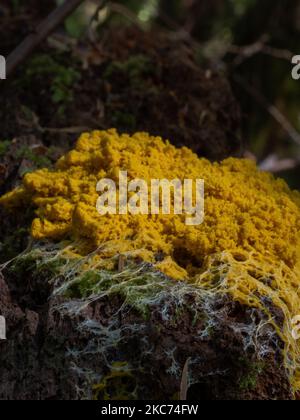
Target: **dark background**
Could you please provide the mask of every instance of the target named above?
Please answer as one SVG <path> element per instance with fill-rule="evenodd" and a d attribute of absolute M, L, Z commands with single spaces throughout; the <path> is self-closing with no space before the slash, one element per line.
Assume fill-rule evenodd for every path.
<path fill-rule="evenodd" d="M 291 74 L 292 68 L 291 57 L 300 53 L 300 1 L 296 0 L 124 0 L 112 2 L 107 2 L 108 6 L 102 9 L 98 17 L 96 34 L 101 38 L 101 30 L 111 24 L 117 32 L 120 25 L 132 23 L 145 29 L 158 28 L 172 34 L 179 39 L 184 39 L 191 43 L 196 52 L 199 65 L 212 67 L 227 74 L 233 89 L 242 111 L 242 137 L 246 145 L 245 155 L 257 160 L 263 169 L 268 169 L 283 176 L 292 187 L 300 188 L 300 112 L 299 108 L 300 82 L 292 79 Z M 2 0 L 0 7 L 1 30 L 0 53 L 6 55 L 15 47 L 32 28 L 55 7 L 56 2 L 52 0 L 16 0 L 8 1 Z M 80 43 L 87 35 L 87 27 L 97 7 L 97 1 L 85 1 L 83 5 L 68 19 L 64 27 L 59 29 L 59 33 L 63 38 L 63 42 Z M 10 138 L 1 138 L 2 142 L 10 141 Z"/>

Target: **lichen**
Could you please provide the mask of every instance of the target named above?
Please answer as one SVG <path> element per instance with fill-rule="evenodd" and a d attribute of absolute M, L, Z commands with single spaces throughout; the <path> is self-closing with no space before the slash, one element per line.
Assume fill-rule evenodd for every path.
<path fill-rule="evenodd" d="M 183 280 L 210 294 L 218 293 L 228 294 L 244 305 L 264 311 L 267 323 L 272 325 L 285 345 L 284 352 L 285 363 L 295 390 L 300 389 L 300 345 L 292 336 L 292 319 L 300 313 L 300 290 L 299 286 L 300 266 L 300 194 L 289 189 L 285 182 L 259 170 L 252 161 L 230 158 L 218 164 L 198 157 L 186 148 L 179 149 L 157 137 L 152 137 L 145 133 L 138 133 L 133 136 L 119 134 L 114 130 L 83 133 L 73 150 L 61 158 L 53 170 L 44 169 L 25 176 L 21 187 L 0 198 L 0 204 L 12 209 L 30 204 L 36 208 L 37 218 L 33 221 L 31 232 L 34 239 L 67 240 L 63 252 L 64 258 L 82 262 L 73 269 L 62 288 L 73 296 L 77 294 L 88 302 L 101 294 L 114 291 L 125 295 L 127 303 L 138 308 L 138 302 L 142 301 L 140 291 L 147 296 L 147 288 L 144 283 L 139 287 L 140 276 L 134 276 L 134 269 L 126 283 L 126 289 L 118 274 L 111 274 L 117 267 L 119 255 L 124 255 L 127 259 L 148 262 L 153 267 L 176 280 Z M 101 178 L 109 178 L 118 181 L 118 173 L 123 170 L 127 171 L 129 179 L 139 178 L 149 181 L 153 178 L 168 179 L 205 179 L 205 222 L 198 226 L 187 226 L 183 215 L 112 215 L 100 216 L 96 209 L 97 194 L 96 185 Z M 273 314 L 276 309 L 284 316 L 282 322 Z M 140 311 L 147 317 L 146 307 L 139 307 Z M 158 278 L 152 276 L 151 289 Z"/>

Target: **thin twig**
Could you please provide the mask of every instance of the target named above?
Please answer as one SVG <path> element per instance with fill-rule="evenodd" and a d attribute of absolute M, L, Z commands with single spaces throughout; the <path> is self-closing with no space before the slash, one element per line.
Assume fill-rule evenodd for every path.
<path fill-rule="evenodd" d="M 233 77 L 236 82 L 253 98 L 272 116 L 288 135 L 296 144 L 300 146 L 300 134 L 290 122 L 275 105 L 269 104 L 265 97 L 254 87 L 248 85 L 244 78 L 236 74 Z"/>
<path fill-rule="evenodd" d="M 136 16 L 136 14 L 132 12 L 125 6 L 121 4 L 114 2 L 110 2 L 109 5 L 109 9 L 112 13 L 116 13 L 119 14 L 124 17 L 129 21 L 144 30 L 145 28 L 143 24 L 140 19 Z"/>
<path fill-rule="evenodd" d="M 103 52 L 99 49 L 93 30 L 93 24 L 99 22 L 99 17 L 100 13 L 104 8 L 106 6 L 107 0 L 101 0 L 97 7 L 95 12 L 93 14 L 88 25 L 87 31 L 88 37 L 89 40 L 92 46 L 101 54 Z"/>
<path fill-rule="evenodd" d="M 269 37 L 267 34 L 263 34 L 257 42 L 247 46 L 238 46 L 232 45 L 227 48 L 226 53 L 232 53 L 238 55 L 230 66 L 221 59 L 221 63 L 228 69 L 236 67 L 243 63 L 243 61 L 252 57 L 257 54 L 261 53 L 276 58 L 290 61 L 295 54 L 293 52 L 286 49 L 281 49 L 273 47 L 267 44 Z M 300 145 L 300 134 L 290 122 L 275 105 L 270 104 L 260 92 L 252 86 L 249 86 L 245 79 L 236 74 L 233 77 L 236 82 L 273 117 L 294 142 L 298 145 Z M 170 26 L 175 30 L 180 31 L 181 27 L 174 21 L 162 13 L 162 17 L 166 24 Z M 194 38 L 186 29 L 184 32 L 185 37 L 190 40 L 193 47 L 201 47 L 201 44 L 197 41 Z"/>
<path fill-rule="evenodd" d="M 41 127 L 42 132 L 44 133 L 46 132 L 54 134 L 75 134 L 84 132 L 88 132 L 93 130 L 93 128 L 85 126 L 74 126 L 70 127 L 57 128 L 45 127 Z"/>
<path fill-rule="evenodd" d="M 66 0 L 62 5 L 58 7 L 40 24 L 38 26 L 35 31 L 28 36 L 7 58 L 7 66 L 6 71 L 8 77 L 21 63 L 27 59 L 29 55 L 33 52 L 35 48 L 43 42 L 57 27 L 61 23 L 85 0 Z"/>
<path fill-rule="evenodd" d="M 254 43 L 250 45 L 242 46 L 230 45 L 227 50 L 227 52 L 232 53 L 238 55 L 233 61 L 233 66 L 238 66 L 242 64 L 246 60 L 258 54 L 268 55 L 275 58 L 290 61 L 295 54 L 291 51 L 286 49 L 281 49 L 273 47 L 267 44 L 269 40 L 269 36 L 265 34 L 258 40 Z"/>

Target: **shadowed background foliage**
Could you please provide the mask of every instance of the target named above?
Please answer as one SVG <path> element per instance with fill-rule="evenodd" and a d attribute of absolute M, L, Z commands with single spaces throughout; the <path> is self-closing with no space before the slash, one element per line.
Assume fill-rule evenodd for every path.
<path fill-rule="evenodd" d="M 242 110 L 242 135 L 246 145 L 246 155 L 258 160 L 264 168 L 277 173 L 286 178 L 292 187 L 299 188 L 300 134 L 300 118 L 298 102 L 300 91 L 300 81 L 294 81 L 291 76 L 291 57 L 300 53 L 299 37 L 300 25 L 300 2 L 296 0 L 207 0 L 121 0 L 112 2 L 108 1 L 94 22 L 93 33 L 97 40 L 101 38 L 104 28 L 112 24 L 117 32 L 121 24 L 133 24 L 149 30 L 153 27 L 172 33 L 175 39 L 184 40 L 191 43 L 196 52 L 199 64 L 221 70 L 227 74 Z M 6 54 L 45 16 L 61 1 L 48 0 L 44 1 L 4 0 L 0 6 L 1 34 L 0 46 L 2 54 Z M 59 34 L 64 37 L 62 42 L 81 42 L 87 35 L 91 20 L 100 1 L 88 0 L 66 21 L 65 28 L 60 28 Z"/>

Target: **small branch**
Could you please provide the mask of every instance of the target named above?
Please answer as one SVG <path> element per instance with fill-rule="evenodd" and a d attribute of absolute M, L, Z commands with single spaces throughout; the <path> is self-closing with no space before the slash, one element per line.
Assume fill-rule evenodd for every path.
<path fill-rule="evenodd" d="M 110 2 L 109 7 L 109 9 L 111 12 L 119 14 L 127 19 L 127 20 L 135 25 L 136 25 L 142 29 L 143 29 L 143 25 L 142 23 L 136 15 L 136 14 L 132 12 L 125 6 L 119 3 L 114 2 Z"/>
<path fill-rule="evenodd" d="M 66 0 L 62 5 L 58 7 L 37 27 L 35 31 L 28 36 L 7 58 L 7 66 L 6 71 L 8 77 L 18 66 L 18 65 L 25 61 L 38 45 L 42 43 L 57 27 L 60 24 L 85 0 Z"/>
<path fill-rule="evenodd" d="M 275 173 L 295 169 L 299 164 L 299 160 L 297 159 L 293 159 L 287 158 L 281 159 L 275 154 L 271 154 L 259 164 L 260 170 Z"/>
<path fill-rule="evenodd" d="M 97 1 L 97 6 L 96 10 L 93 14 L 90 20 L 87 30 L 88 38 L 91 44 L 98 52 L 102 53 L 99 48 L 93 31 L 93 26 L 94 22 L 98 23 L 99 21 L 99 17 L 100 13 L 104 8 L 106 6 L 107 0 L 102 0 L 99 5 Z"/>
<path fill-rule="evenodd" d="M 295 54 L 290 51 L 286 49 L 281 49 L 277 48 L 267 45 L 269 38 L 267 35 L 263 35 L 258 41 L 250 45 L 244 46 L 237 46 L 233 45 L 229 46 L 227 52 L 237 54 L 237 57 L 233 61 L 233 66 L 237 67 L 237 66 L 241 65 L 244 61 L 258 54 L 264 54 L 279 59 L 290 61 Z"/>
<path fill-rule="evenodd" d="M 248 85 L 245 79 L 236 74 L 233 77 L 236 82 L 266 110 L 282 128 L 287 134 L 290 138 L 292 140 L 299 146 L 300 144 L 300 134 L 287 118 L 283 114 L 278 108 L 273 105 L 269 104 L 265 97 L 255 88 L 252 86 Z"/>

